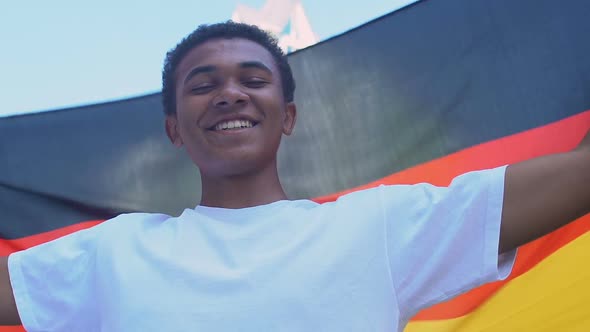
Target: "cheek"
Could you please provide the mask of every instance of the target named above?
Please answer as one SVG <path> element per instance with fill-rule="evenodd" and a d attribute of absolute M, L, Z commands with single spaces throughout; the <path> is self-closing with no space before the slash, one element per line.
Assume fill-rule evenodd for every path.
<path fill-rule="evenodd" d="M 258 95 L 258 98 L 252 98 L 255 104 L 256 108 L 261 109 L 265 112 L 267 117 L 272 117 L 275 122 L 278 118 L 282 119 L 285 111 L 284 99 L 282 93 L 279 89 L 269 89 Z"/>
<path fill-rule="evenodd" d="M 197 126 L 199 118 L 206 108 L 207 103 L 203 101 L 193 97 L 194 98 L 185 98 L 179 101 L 177 107 L 178 121 L 181 127 L 186 129 L 190 129 L 189 134 L 196 129 L 195 126 Z"/>
<path fill-rule="evenodd" d="M 181 136 L 186 137 L 191 132 L 190 127 L 191 119 L 183 112 L 178 114 L 178 119 L 179 129 Z"/>

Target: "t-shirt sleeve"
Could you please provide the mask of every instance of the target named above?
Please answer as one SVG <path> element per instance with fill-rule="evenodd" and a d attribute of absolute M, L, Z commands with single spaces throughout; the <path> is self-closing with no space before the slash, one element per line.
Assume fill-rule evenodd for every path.
<path fill-rule="evenodd" d="M 76 232 L 55 240 L 9 255 L 8 263 L 10 279 L 18 310 L 22 323 L 27 331 L 91 331 L 97 328 L 97 308 L 94 307 L 100 294 L 96 294 L 95 285 L 95 266 L 97 251 L 97 239 L 100 226 Z"/>
<path fill-rule="evenodd" d="M 391 273 L 399 304 L 401 317 L 405 321 L 422 309 L 451 298 L 487 282 L 505 279 L 510 274 L 516 255 L 516 250 L 498 256 L 504 185 L 505 167 L 468 173 L 454 179 L 449 187 L 437 187 L 427 184 L 422 184 L 411 186 L 380 186 L 380 201 L 383 208 L 386 224 L 387 242 Z"/>

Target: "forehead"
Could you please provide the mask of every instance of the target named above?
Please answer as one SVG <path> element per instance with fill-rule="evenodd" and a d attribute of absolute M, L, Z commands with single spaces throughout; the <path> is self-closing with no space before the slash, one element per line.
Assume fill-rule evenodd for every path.
<path fill-rule="evenodd" d="M 240 38 L 232 38 L 230 39 L 212 39 L 194 48 L 183 58 L 178 67 L 176 72 L 177 78 L 181 78 L 185 75 L 192 69 L 199 66 L 214 66 L 218 67 L 233 66 L 237 67 L 241 63 L 255 61 L 261 62 L 274 72 L 278 70 L 274 59 L 269 51 L 259 44 L 249 40 Z"/>

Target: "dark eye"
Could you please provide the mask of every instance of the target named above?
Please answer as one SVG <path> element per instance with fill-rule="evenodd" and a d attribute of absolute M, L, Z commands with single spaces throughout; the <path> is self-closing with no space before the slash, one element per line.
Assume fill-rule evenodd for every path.
<path fill-rule="evenodd" d="M 194 94 L 204 94 L 209 92 L 214 89 L 215 86 L 213 84 L 209 83 L 202 83 L 204 84 L 200 84 L 191 88 L 191 92 Z"/>
<path fill-rule="evenodd" d="M 267 85 L 268 83 L 267 81 L 255 78 L 251 79 L 249 79 L 243 82 L 244 86 L 248 87 L 249 88 L 261 88 Z"/>

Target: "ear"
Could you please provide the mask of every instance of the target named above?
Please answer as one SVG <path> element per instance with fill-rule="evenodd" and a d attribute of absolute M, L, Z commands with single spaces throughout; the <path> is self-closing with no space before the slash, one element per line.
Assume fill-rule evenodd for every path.
<path fill-rule="evenodd" d="M 294 102 L 290 102 L 286 104 L 285 112 L 283 122 L 283 133 L 286 135 L 291 135 L 295 125 L 297 115 L 296 106 Z"/>
<path fill-rule="evenodd" d="M 180 147 L 184 144 L 177 128 L 178 124 L 178 121 L 175 113 L 172 115 L 167 115 L 165 121 L 165 127 L 167 135 L 172 143 L 177 147 Z"/>

